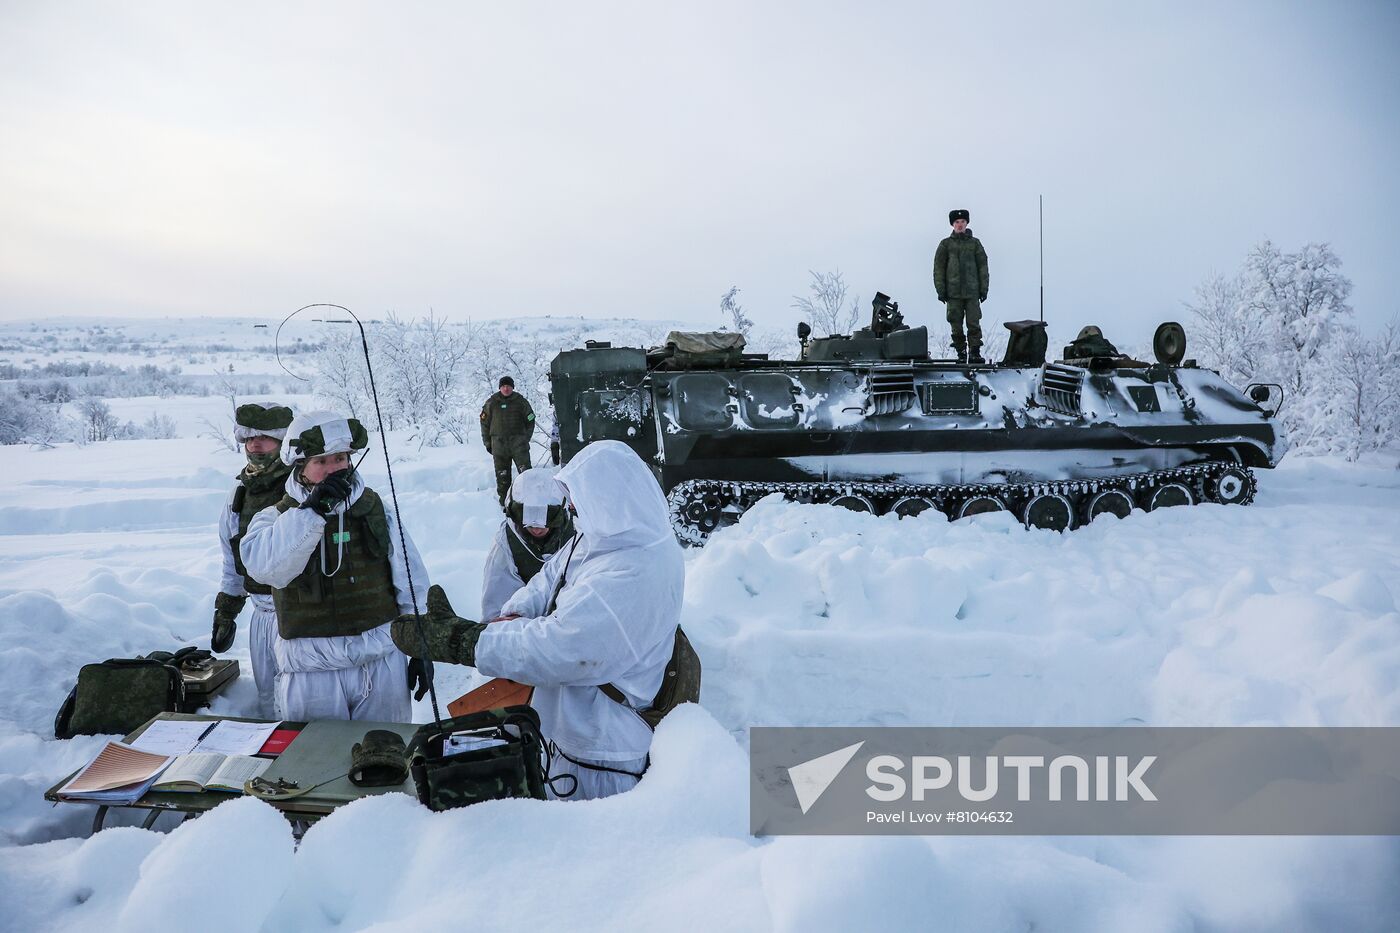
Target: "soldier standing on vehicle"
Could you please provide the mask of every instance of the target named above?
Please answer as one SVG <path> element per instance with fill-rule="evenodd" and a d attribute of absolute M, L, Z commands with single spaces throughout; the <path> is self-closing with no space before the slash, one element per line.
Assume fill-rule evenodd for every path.
<path fill-rule="evenodd" d="M 947 319 L 951 327 L 953 345 L 957 352 L 959 361 L 980 364 L 984 362 L 980 352 L 982 346 L 981 305 L 987 298 L 989 281 L 987 257 L 983 246 L 968 227 L 970 212 L 959 208 L 948 213 L 953 232 L 939 243 L 935 256 L 933 273 L 937 299 L 947 305 Z"/>
<path fill-rule="evenodd" d="M 535 425 L 535 415 L 528 401 L 514 390 L 514 379 L 509 376 L 502 376 L 498 385 L 498 392 L 490 397 L 483 407 L 480 418 L 483 444 L 493 458 L 496 475 L 498 498 L 504 507 L 511 484 L 511 463 L 522 473 L 531 468 L 529 444 Z"/>

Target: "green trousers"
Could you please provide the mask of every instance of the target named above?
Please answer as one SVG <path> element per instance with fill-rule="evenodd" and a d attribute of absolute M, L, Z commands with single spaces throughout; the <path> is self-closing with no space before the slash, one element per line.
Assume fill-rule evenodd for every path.
<path fill-rule="evenodd" d="M 517 435 L 505 437 L 493 437 L 490 442 L 496 475 L 498 497 L 502 504 L 506 502 L 512 480 L 511 467 L 513 462 L 517 471 L 522 472 L 531 468 L 529 435 Z"/>
<path fill-rule="evenodd" d="M 973 352 L 979 352 L 982 346 L 981 312 L 979 299 L 975 298 L 949 299 L 947 303 L 947 319 L 951 327 L 953 347 L 960 351 L 970 347 Z M 966 335 L 964 335 L 964 320 L 966 324 Z"/>

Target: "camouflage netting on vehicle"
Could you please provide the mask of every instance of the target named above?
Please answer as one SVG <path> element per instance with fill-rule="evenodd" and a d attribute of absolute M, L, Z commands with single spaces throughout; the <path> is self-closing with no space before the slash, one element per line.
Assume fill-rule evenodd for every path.
<path fill-rule="evenodd" d="M 681 368 L 737 364 L 747 343 L 742 333 L 721 332 L 697 332 L 671 331 L 666 337 L 666 344 L 671 353 L 672 364 Z"/>
<path fill-rule="evenodd" d="M 545 799 L 544 751 L 537 713 L 527 705 L 488 710 L 424 725 L 414 735 L 408 746 L 409 766 L 420 802 L 436 812 L 490 800 L 514 797 Z"/>

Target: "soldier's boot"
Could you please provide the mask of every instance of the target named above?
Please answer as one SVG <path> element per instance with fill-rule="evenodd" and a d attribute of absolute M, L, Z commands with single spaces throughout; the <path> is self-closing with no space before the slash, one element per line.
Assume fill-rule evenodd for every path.
<path fill-rule="evenodd" d="M 953 347 L 957 356 L 957 361 L 961 364 L 967 363 L 968 359 L 968 352 L 965 337 L 959 334 L 954 334 L 952 340 Z"/>
<path fill-rule="evenodd" d="M 984 365 L 985 361 L 980 352 L 980 347 L 972 347 L 966 357 L 966 362 L 972 365 Z"/>

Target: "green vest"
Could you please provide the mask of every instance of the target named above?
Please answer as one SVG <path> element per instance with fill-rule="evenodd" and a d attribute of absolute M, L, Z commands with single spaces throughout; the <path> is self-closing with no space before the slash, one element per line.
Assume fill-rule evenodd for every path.
<path fill-rule="evenodd" d="M 380 497 L 367 487 L 345 514 L 343 547 L 336 543 L 339 522 L 333 514 L 327 521 L 322 542 L 310 557 L 305 570 L 285 587 L 272 590 L 280 636 L 285 639 L 357 635 L 391 621 L 399 615 L 389 556 L 391 543 L 386 515 Z M 299 505 L 291 496 L 285 496 L 275 505 L 280 514 Z M 324 552 L 328 576 L 321 571 L 322 548 Z M 336 571 L 338 551 L 340 568 Z"/>
<path fill-rule="evenodd" d="M 507 539 L 515 567 L 523 583 L 528 583 L 539 571 L 548 559 L 573 537 L 574 531 L 571 521 L 566 521 L 562 526 L 552 529 L 549 534 L 540 539 L 528 538 L 529 543 L 522 539 L 529 532 L 520 532 L 513 521 L 507 531 Z"/>
<path fill-rule="evenodd" d="M 265 508 L 275 505 L 284 493 L 285 481 L 291 470 L 279 461 L 272 469 L 249 476 L 246 469 L 238 474 L 238 484 L 229 507 L 238 517 L 238 531 L 229 540 L 233 556 L 236 572 L 242 576 L 245 589 L 249 594 L 266 595 L 272 593 L 272 588 L 253 579 L 247 572 L 242 559 L 239 544 L 246 534 L 253 516 Z"/>

